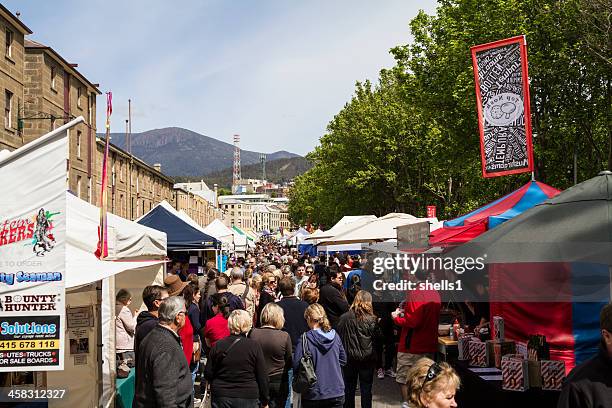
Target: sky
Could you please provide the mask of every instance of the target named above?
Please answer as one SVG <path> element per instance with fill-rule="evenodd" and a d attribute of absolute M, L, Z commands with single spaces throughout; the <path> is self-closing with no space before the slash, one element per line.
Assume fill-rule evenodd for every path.
<path fill-rule="evenodd" d="M 113 112 L 110 131 L 124 132 L 130 98 L 132 102 L 132 133 L 176 125 L 232 144 L 233 134 L 241 135 L 241 149 L 268 152 L 286 150 L 302 155 L 314 149 L 329 122 L 352 97 L 356 81 L 376 80 L 380 69 L 395 65 L 388 49 L 411 41 L 409 22 L 421 9 L 430 14 L 435 12 L 435 0 L 184 0 L 177 2 L 162 0 L 3 0 L 2 4 L 14 13 L 19 10 L 23 22 L 34 32 L 29 38 L 52 47 L 93 83 L 99 83 L 101 92 L 113 91 Z M 103 95 L 97 99 L 98 132 L 103 131 L 105 100 Z"/>

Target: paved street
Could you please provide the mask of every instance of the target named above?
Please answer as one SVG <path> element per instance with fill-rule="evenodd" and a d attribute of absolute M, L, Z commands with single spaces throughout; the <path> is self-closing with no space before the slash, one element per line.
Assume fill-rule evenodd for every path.
<path fill-rule="evenodd" d="M 374 379 L 373 394 L 373 408 L 396 408 L 401 406 L 401 399 L 398 385 L 393 378 L 385 377 L 385 379 L 381 380 L 377 378 Z M 358 389 L 355 407 L 359 408 L 361 403 L 359 393 Z M 199 380 L 197 380 L 196 390 L 199 390 Z M 202 397 L 198 392 L 195 396 Z"/>
<path fill-rule="evenodd" d="M 374 379 L 373 394 L 373 408 L 396 408 L 401 406 L 401 400 L 399 388 L 394 378 L 386 377 L 384 380 Z M 360 399 L 358 394 L 356 401 L 356 407 L 360 408 Z"/>

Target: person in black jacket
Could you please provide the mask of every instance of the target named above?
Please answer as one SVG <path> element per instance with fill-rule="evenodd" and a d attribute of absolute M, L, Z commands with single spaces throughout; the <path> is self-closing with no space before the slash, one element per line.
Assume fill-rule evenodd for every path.
<path fill-rule="evenodd" d="M 135 394 L 132 408 L 192 408 L 193 406 L 191 374 L 181 346 L 180 338 L 177 333 L 185 324 L 186 314 L 185 303 L 183 297 L 173 296 L 164 300 L 159 307 L 159 324 L 151 330 L 140 345 L 135 382 Z"/>
<path fill-rule="evenodd" d="M 229 315 L 228 322 L 230 336 L 220 340 L 212 347 L 204 371 L 205 378 L 210 383 L 212 408 L 254 408 L 267 407 L 269 400 L 269 388 L 268 369 L 261 346 L 255 340 L 245 337 L 252 327 L 252 320 L 246 310 L 235 310 Z"/>
<path fill-rule="evenodd" d="M 319 302 L 323 307 L 331 324 L 332 328 L 336 328 L 340 316 L 349 310 L 349 305 L 342 291 L 343 277 L 343 273 L 336 269 L 331 269 L 329 275 L 329 280 L 327 284 L 320 288 L 320 293 Z"/>
<path fill-rule="evenodd" d="M 589 360 L 574 368 L 570 373 L 564 385 L 558 404 L 557 408 L 583 408 L 612 407 L 612 304 L 607 304 L 602 310 L 600 316 L 600 325 L 602 336 L 600 347 L 598 354 Z"/>
<path fill-rule="evenodd" d="M 382 335 L 377 319 L 373 312 L 372 297 L 369 292 L 362 290 L 357 293 L 349 311 L 343 314 L 339 319 L 337 329 L 347 354 L 347 363 L 343 368 L 343 373 L 345 385 L 345 399 L 344 408 L 355 408 L 355 394 L 358 380 L 359 380 L 362 408 L 372 408 L 372 388 L 377 359 L 377 350 L 380 346 Z"/>
<path fill-rule="evenodd" d="M 290 337 L 292 345 L 292 353 L 294 353 L 298 341 L 301 335 L 309 330 L 309 327 L 304 316 L 305 312 L 309 305 L 308 303 L 294 296 L 295 286 L 295 281 L 290 277 L 283 277 L 279 283 L 279 287 L 282 298 L 277 304 L 283 309 L 285 318 L 282 330 L 288 333 Z M 285 407 L 290 408 L 293 397 L 293 391 L 289 387 L 289 394 Z M 291 385 L 293 377 L 293 370 L 291 367 L 288 373 L 288 383 Z"/>
<path fill-rule="evenodd" d="M 292 352 L 294 352 L 299 338 L 303 333 L 309 330 L 308 325 L 304 317 L 304 314 L 309 304 L 306 302 L 301 300 L 294 296 L 295 282 L 291 277 L 283 277 L 279 283 L 279 288 L 283 298 L 276 304 L 283 309 L 285 320 L 284 325 L 282 329 L 289 334 L 292 344 Z"/>
<path fill-rule="evenodd" d="M 168 297 L 168 292 L 164 287 L 157 285 L 151 285 L 144 288 L 142 295 L 143 301 L 147 308 L 147 311 L 143 311 L 138 314 L 134 341 L 135 362 L 137 365 L 138 359 L 138 349 L 141 342 L 149 333 L 152 329 L 158 325 L 158 309 L 164 299 Z"/>

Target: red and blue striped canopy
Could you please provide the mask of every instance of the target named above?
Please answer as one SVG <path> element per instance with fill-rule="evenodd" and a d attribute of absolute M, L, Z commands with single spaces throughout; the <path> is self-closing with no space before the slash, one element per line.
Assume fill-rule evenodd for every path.
<path fill-rule="evenodd" d="M 429 241 L 431 246 L 445 246 L 461 244 L 467 242 L 486 231 L 493 228 L 544 201 L 557 195 L 560 191 L 541 182 L 531 181 L 518 189 L 486 205 L 460 217 L 444 222 L 444 227 L 432 232 Z"/>

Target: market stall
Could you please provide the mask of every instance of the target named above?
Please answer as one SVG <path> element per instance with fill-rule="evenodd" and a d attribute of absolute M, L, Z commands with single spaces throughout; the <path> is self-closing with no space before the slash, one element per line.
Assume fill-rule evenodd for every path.
<path fill-rule="evenodd" d="M 221 242 L 215 238 L 203 232 L 203 229 L 187 216 L 186 214 L 182 215 L 167 202 L 163 201 L 154 207 L 147 213 L 135 221 L 140 224 L 165 232 L 168 238 L 168 250 L 170 258 L 179 260 L 189 264 L 189 273 L 197 273 L 203 267 L 208 260 L 215 260 L 220 250 Z"/>
<path fill-rule="evenodd" d="M 163 284 L 163 268 L 166 257 L 166 234 L 140 225 L 112 214 L 108 214 L 109 248 L 109 260 L 102 261 L 94 255 L 97 245 L 97 233 L 100 209 L 67 193 L 67 238 L 66 283 L 67 337 L 69 341 L 65 355 L 64 371 L 47 373 L 47 386 L 51 388 L 69 388 L 66 398 L 59 403 L 50 401 L 49 406 L 83 405 L 92 406 L 110 406 L 115 397 L 115 306 L 114 301 L 116 290 L 123 288 L 130 290 L 133 296 L 132 306 L 136 309 L 142 308 L 142 287 L 155 283 Z M 101 392 L 92 392 L 91 384 L 102 384 Z"/>
<path fill-rule="evenodd" d="M 612 273 L 612 173 L 605 171 L 595 177 L 566 190 L 555 197 L 539 204 L 508 222 L 480 236 L 451 252 L 452 256 L 465 256 L 486 253 L 490 279 L 491 315 L 501 315 L 506 321 L 506 333 L 511 339 L 523 340 L 530 334 L 539 333 L 544 334 L 550 344 L 551 357 L 565 362 L 567 370 L 592 356 L 595 352 L 600 337 L 598 318 L 600 308 L 610 301 L 610 293 Z"/>

